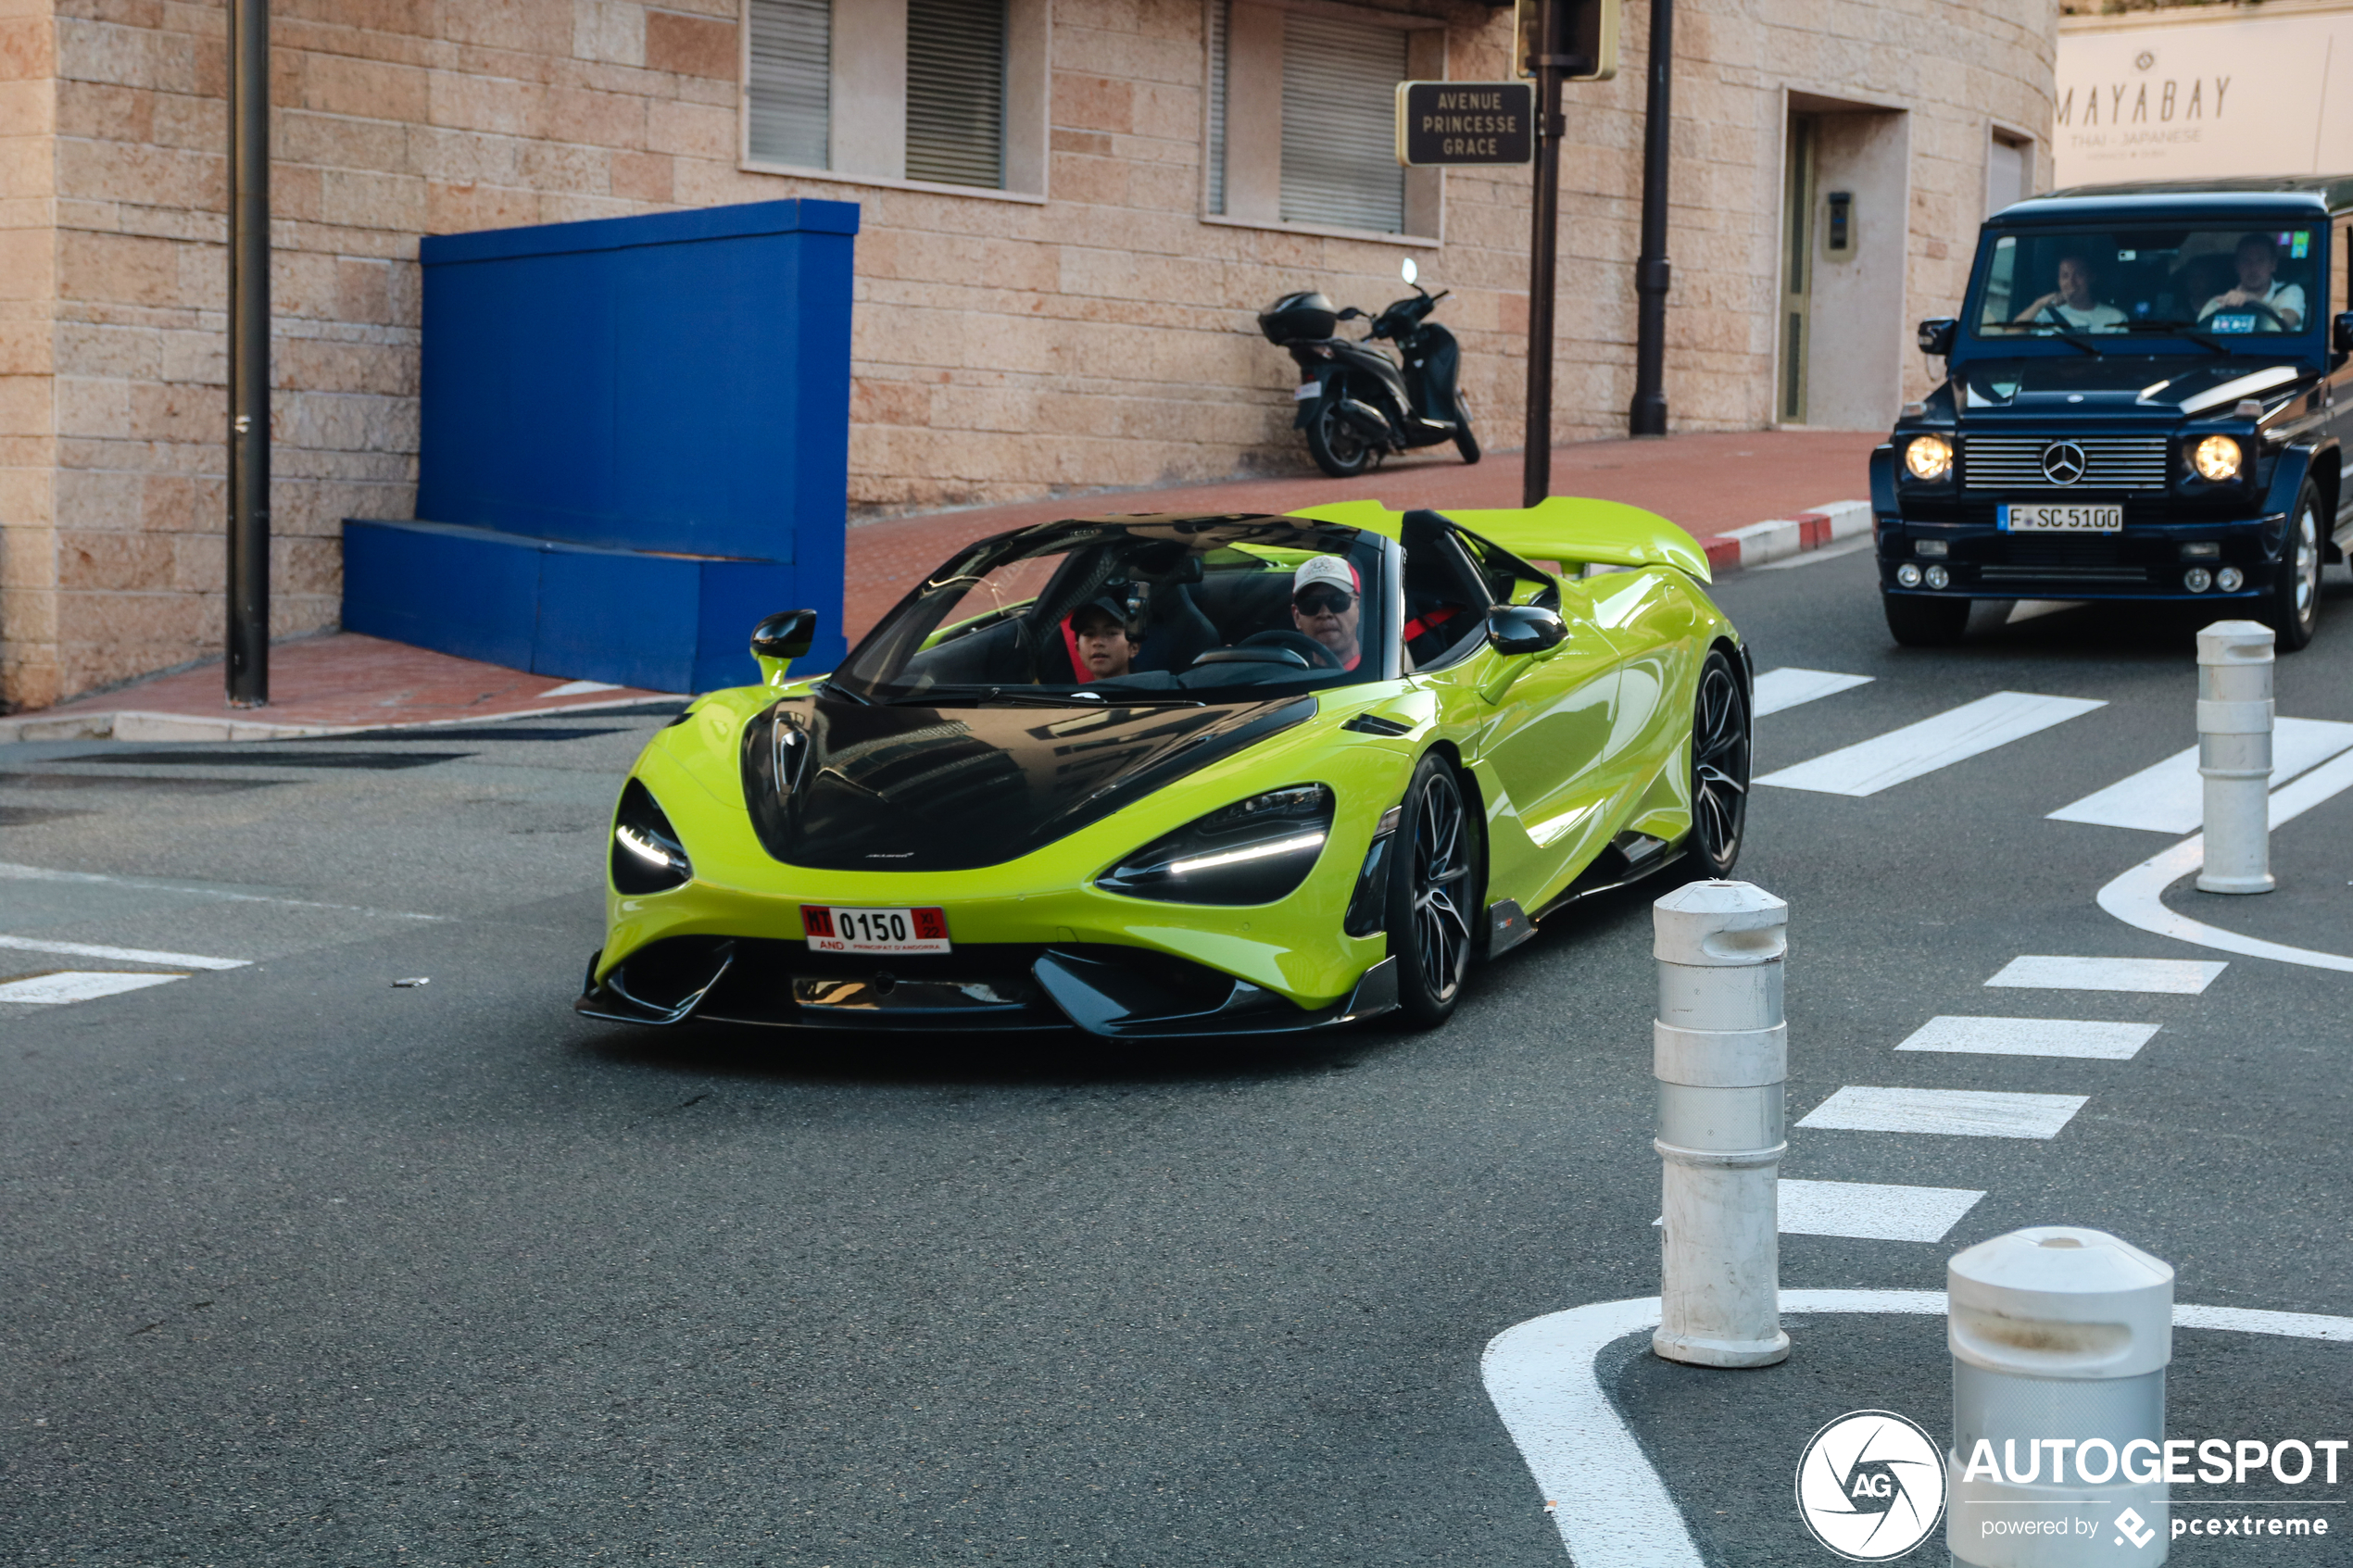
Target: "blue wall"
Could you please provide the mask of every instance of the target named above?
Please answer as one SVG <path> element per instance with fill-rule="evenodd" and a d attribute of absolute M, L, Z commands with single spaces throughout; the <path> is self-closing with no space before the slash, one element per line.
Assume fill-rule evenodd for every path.
<path fill-rule="evenodd" d="M 794 200 L 423 239 L 422 467 L 417 508 L 415 538 L 390 537 L 397 523 L 370 523 L 365 542 L 346 529 L 346 627 L 513 662 L 520 647 L 544 673 L 645 684 L 645 671 L 671 669 L 698 690 L 756 678 L 745 644 L 753 621 L 771 610 L 814 606 L 824 619 L 808 668 L 821 669 L 840 658 L 854 204 Z M 480 583 L 452 584 L 448 574 L 479 558 Z"/>

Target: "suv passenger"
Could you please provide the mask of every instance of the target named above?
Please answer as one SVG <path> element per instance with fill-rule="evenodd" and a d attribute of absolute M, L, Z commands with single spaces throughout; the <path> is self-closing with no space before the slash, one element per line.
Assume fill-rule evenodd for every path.
<path fill-rule="evenodd" d="M 1870 470 L 1886 621 L 1899 643 L 1928 646 L 1959 641 L 1972 598 L 2215 600 L 2217 611 L 2254 616 L 2273 627 L 2283 650 L 2309 643 L 2319 609 L 2321 569 L 2353 541 L 2353 496 L 2344 480 L 2343 446 L 2353 444 L 2353 176 L 2119 185 L 2065 190 L 2013 205 L 1984 223 L 1961 319 L 1921 322 L 1920 348 L 1947 359 L 1947 379 L 1922 403 L 1908 405 Z"/>

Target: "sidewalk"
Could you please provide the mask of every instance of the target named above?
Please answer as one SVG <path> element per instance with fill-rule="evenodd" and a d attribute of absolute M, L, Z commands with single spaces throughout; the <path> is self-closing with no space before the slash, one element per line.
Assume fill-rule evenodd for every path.
<path fill-rule="evenodd" d="M 845 628 L 853 642 L 916 583 L 959 546 L 1000 532 L 1074 516 L 1168 510 L 1279 512 L 1340 500 L 1376 498 L 1391 508 L 1516 508 L 1523 493 L 1520 453 L 1491 453 L 1477 467 L 1463 465 L 1449 447 L 1441 456 L 1401 460 L 1357 480 L 1335 481 L 1317 472 L 1153 490 L 1083 495 L 853 524 L 849 531 Z M 1659 512 L 1705 542 L 1749 525 L 1868 495 L 1868 456 L 1885 437 L 1877 432 L 1763 431 L 1688 434 L 1658 440 L 1585 443 L 1554 450 L 1552 494 L 1606 497 Z M 1710 560 L 1719 571 L 1739 563 L 1739 546 L 1710 548 Z M 1825 543 L 1828 533 L 1794 547 Z"/>
<path fill-rule="evenodd" d="M 525 673 L 345 632 L 273 646 L 271 706 L 251 711 L 227 709 L 219 662 L 0 721 L 0 742 L 96 738 L 227 742 L 331 735 L 396 726 L 450 724 L 590 710 L 659 699 L 664 695 Z M 1867 465 L 1877 432 L 1782 432 L 1698 433 L 1655 441 L 1610 441 L 1559 448 L 1553 457 L 1553 493 L 1617 499 L 1661 513 L 1703 540 L 1719 573 L 1869 530 Z M 1334 481 L 1315 473 L 1076 496 L 853 524 L 848 532 L 845 630 L 853 643 L 913 584 L 961 545 L 1003 531 L 1073 516 L 1149 511 L 1279 511 L 1338 500 L 1376 498 L 1391 508 L 1515 507 L 1520 499 L 1522 470 L 1518 453 L 1495 453 L 1476 468 L 1463 465 L 1448 455 L 1399 462 L 1356 481 Z"/>

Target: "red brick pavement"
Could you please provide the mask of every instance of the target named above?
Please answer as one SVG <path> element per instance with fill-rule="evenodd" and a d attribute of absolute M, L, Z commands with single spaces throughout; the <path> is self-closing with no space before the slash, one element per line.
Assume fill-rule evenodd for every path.
<path fill-rule="evenodd" d="M 849 532 L 845 626 L 853 642 L 912 586 L 962 544 L 1011 529 L 1068 517 L 1122 512 L 1182 510 L 1277 512 L 1332 501 L 1373 497 L 1392 508 L 1512 507 L 1521 498 L 1522 467 L 1519 453 L 1496 453 L 1470 468 L 1448 455 L 1397 463 L 1359 481 L 1335 481 L 1315 472 L 1209 484 L 1096 495 L 908 517 L 853 525 Z M 1607 497 L 1657 511 L 1701 538 L 1828 503 L 1868 496 L 1868 454 L 1884 437 L 1876 432 L 1775 431 L 1676 435 L 1664 440 L 1587 443 L 1555 450 L 1553 465 L 1554 494 Z"/>
<path fill-rule="evenodd" d="M 96 720 L 90 733 L 106 734 L 104 716 L 132 715 L 113 726 L 120 738 L 260 739 L 281 734 L 465 721 L 610 706 L 655 695 L 619 688 L 551 696 L 564 683 L 350 633 L 279 645 L 271 655 L 272 703 L 259 711 L 227 709 L 218 663 L 0 722 L 0 739 L 32 738 Z M 1373 497 L 1390 507 L 1511 507 L 1520 498 L 1521 465 L 1516 453 L 1500 453 L 1473 468 L 1448 457 L 1401 462 L 1357 482 L 1335 482 L 1315 473 L 1091 495 L 903 518 L 852 526 L 848 537 L 846 631 L 854 641 L 912 584 L 963 543 L 1013 528 L 1066 517 L 1137 511 L 1279 511 L 1328 501 Z M 1658 511 L 1701 537 L 1868 494 L 1866 463 L 1878 433 L 1783 431 L 1679 435 L 1661 441 L 1593 443 L 1562 448 L 1554 456 L 1553 493 L 1608 497 Z"/>

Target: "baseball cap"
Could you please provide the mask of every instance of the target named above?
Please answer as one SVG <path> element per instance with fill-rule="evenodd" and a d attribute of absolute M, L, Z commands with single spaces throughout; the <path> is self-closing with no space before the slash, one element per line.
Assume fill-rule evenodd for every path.
<path fill-rule="evenodd" d="M 1113 593 L 1105 593 L 1091 599 L 1073 611 L 1069 619 L 1075 626 L 1079 617 L 1090 610 L 1100 610 L 1125 630 L 1132 630 L 1133 622 L 1125 596 Z"/>
<path fill-rule="evenodd" d="M 1311 586 L 1321 584 L 1334 587 L 1354 598 L 1361 591 L 1358 576 L 1352 563 L 1340 557 L 1330 555 L 1317 555 L 1303 562 L 1295 571 L 1292 591 L 1294 597 Z"/>

